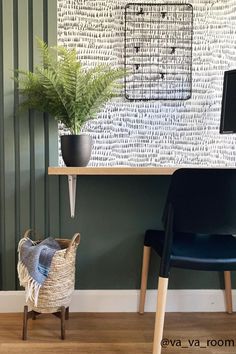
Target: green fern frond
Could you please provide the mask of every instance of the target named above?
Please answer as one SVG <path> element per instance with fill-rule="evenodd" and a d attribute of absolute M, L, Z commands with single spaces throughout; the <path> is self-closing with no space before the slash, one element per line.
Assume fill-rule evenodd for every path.
<path fill-rule="evenodd" d="M 19 91 L 24 100 L 20 105 L 24 108 L 28 108 L 50 113 L 57 120 L 63 123 L 72 133 L 77 134 L 80 130 L 82 126 L 87 120 L 95 118 L 98 112 L 102 109 L 106 102 L 118 95 L 122 85 L 119 80 L 123 78 L 125 74 L 124 70 L 102 65 L 98 65 L 90 69 L 85 69 L 77 58 L 77 54 L 75 49 L 69 50 L 63 47 L 49 47 L 41 39 L 37 38 L 37 42 L 41 57 L 41 63 L 35 67 L 34 72 L 19 70 L 15 71 L 14 80 L 18 81 Z"/>

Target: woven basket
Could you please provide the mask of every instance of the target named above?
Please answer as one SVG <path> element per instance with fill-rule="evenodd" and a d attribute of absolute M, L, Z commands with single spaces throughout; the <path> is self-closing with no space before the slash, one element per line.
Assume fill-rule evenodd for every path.
<path fill-rule="evenodd" d="M 33 301 L 27 299 L 27 305 L 33 310 L 40 313 L 51 313 L 59 311 L 62 306 L 68 307 L 69 306 L 74 289 L 75 277 L 75 267 L 76 251 L 80 241 L 80 234 L 75 234 L 71 240 L 67 239 L 56 239 L 62 250 L 57 250 L 52 259 L 49 274 L 39 291 L 38 302 L 36 307 Z M 29 237 L 31 230 L 27 230 L 22 240 L 20 240 L 19 249 L 24 242 L 25 241 L 30 239 Z M 34 244 L 40 243 L 41 241 L 30 241 Z"/>

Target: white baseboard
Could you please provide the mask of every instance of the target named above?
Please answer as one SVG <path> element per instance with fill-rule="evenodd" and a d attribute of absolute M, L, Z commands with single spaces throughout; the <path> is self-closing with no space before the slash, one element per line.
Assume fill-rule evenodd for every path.
<path fill-rule="evenodd" d="M 139 290 L 75 290 L 70 308 L 70 312 L 137 312 L 139 297 Z M 225 312 L 224 290 L 168 290 L 167 305 L 167 312 Z M 25 303 L 25 298 L 24 291 L 0 291 L 0 313 L 13 312 L 21 312 Z M 147 294 L 145 312 L 155 312 L 157 291 L 155 290 L 148 290 Z M 236 303 L 236 290 L 233 290 L 233 302 Z"/>

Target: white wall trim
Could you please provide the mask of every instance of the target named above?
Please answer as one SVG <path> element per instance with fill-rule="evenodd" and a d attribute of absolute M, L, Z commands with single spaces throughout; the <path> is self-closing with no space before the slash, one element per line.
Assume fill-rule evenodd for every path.
<path fill-rule="evenodd" d="M 70 308 L 71 312 L 136 312 L 138 308 L 139 294 L 139 290 L 75 290 Z M 167 300 L 167 312 L 218 312 L 225 311 L 224 290 L 209 290 L 169 290 Z M 24 291 L 0 291 L 0 313 L 9 312 L 22 312 L 25 301 Z M 145 311 L 148 312 L 154 312 L 156 307 L 156 298 L 157 294 L 156 290 L 148 290 L 147 295 Z M 236 303 L 236 290 L 233 290 L 233 302 Z"/>

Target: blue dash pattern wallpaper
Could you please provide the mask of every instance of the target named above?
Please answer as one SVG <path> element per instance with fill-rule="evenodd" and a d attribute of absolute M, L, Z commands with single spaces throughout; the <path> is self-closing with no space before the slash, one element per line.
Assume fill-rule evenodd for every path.
<path fill-rule="evenodd" d="M 173 166 L 177 165 L 188 166 L 236 166 L 236 135 L 220 135 L 219 131 L 223 76 L 224 70 L 236 69 L 236 4 L 235 0 L 196 0 L 184 1 L 168 0 L 169 4 L 179 3 L 183 4 L 190 3 L 193 8 L 192 94 L 190 100 L 165 101 L 161 100 L 145 101 L 130 101 L 125 99 L 124 95 L 108 103 L 96 119 L 87 123 L 83 130 L 92 135 L 94 142 L 93 151 L 90 166 Z M 58 0 L 58 43 L 70 48 L 77 47 L 78 56 L 85 65 L 92 66 L 98 63 L 106 63 L 116 66 L 124 66 L 124 53 L 125 7 L 128 1 L 120 0 Z M 131 1 L 136 5 L 141 1 Z M 162 5 L 168 1 L 159 1 Z M 153 1 L 144 1 L 146 5 Z"/>

